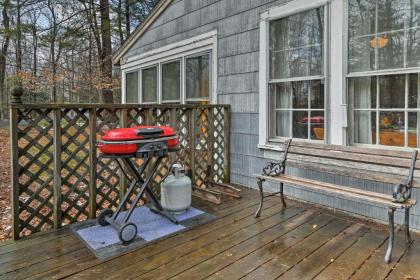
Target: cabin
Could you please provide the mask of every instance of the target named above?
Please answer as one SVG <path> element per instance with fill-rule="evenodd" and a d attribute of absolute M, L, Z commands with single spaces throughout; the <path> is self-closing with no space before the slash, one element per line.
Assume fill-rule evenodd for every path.
<path fill-rule="evenodd" d="M 418 43 L 420 1 L 345 0 L 294 0 L 290 1 L 230 0 L 164 0 L 159 3 L 150 16 L 115 54 L 112 61 L 122 69 L 122 94 L 124 102 L 150 104 L 183 103 L 230 104 L 232 121 L 230 134 L 231 182 L 257 188 L 253 174 L 260 173 L 266 161 L 281 158 L 279 151 L 282 142 L 289 137 L 298 142 L 386 149 L 399 152 L 419 148 L 419 136 L 420 51 Z M 387 221 L 386 212 L 373 205 L 297 188 L 290 189 L 285 185 L 286 195 L 309 202 L 322 204 L 335 209 L 381 221 Z M 305 177 L 359 188 L 363 190 L 392 194 L 393 185 L 299 169 L 291 167 L 288 172 Z M 411 228 L 420 229 L 420 211 L 416 206 L 410 215 Z M 418 199 L 418 192 L 414 191 L 413 196 Z M 273 191 L 279 187 L 271 184 Z"/>
<path fill-rule="evenodd" d="M 0 244 L 0 279 L 93 279 L 327 279 L 420 279 L 420 244 L 416 231 L 420 230 L 420 166 L 418 151 L 420 144 L 420 0 L 161 0 L 113 56 L 113 64 L 121 69 L 122 104 L 22 104 L 19 100 L 21 92 L 17 91 L 10 109 L 11 120 L 13 241 Z M 160 206 L 156 192 L 173 169 L 169 162 L 182 162 L 178 175 L 183 177 L 186 169 L 193 188 L 192 205 L 184 220 Z M 112 145 L 111 139 L 118 149 L 134 144 L 135 155 L 148 155 L 147 159 L 126 155 L 107 154 L 98 145 Z M 142 138 L 104 139 L 113 128 L 126 128 Z M 169 126 L 178 132 L 163 138 L 161 126 Z M 169 146 L 152 137 L 159 137 L 177 144 L 169 156 Z M 144 149 L 153 147 L 159 158 L 151 159 L 152 151 Z M 138 129 L 139 125 L 160 126 Z M 134 201 L 129 205 L 122 205 L 121 201 Z M 226 192 L 215 192 L 215 185 Z M 146 201 L 154 205 L 148 211 Z M 114 213 L 128 213 L 122 218 Z"/>

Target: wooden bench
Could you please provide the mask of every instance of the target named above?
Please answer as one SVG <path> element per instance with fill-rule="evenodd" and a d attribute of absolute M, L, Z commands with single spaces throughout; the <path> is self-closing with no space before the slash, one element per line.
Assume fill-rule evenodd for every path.
<path fill-rule="evenodd" d="M 354 200 L 360 200 L 388 208 L 389 226 L 389 238 L 387 251 L 385 257 L 385 262 L 389 263 L 391 259 L 394 239 L 394 216 L 396 209 L 404 210 L 404 227 L 407 247 L 412 241 L 409 230 L 409 214 L 410 208 L 417 203 L 411 196 L 412 188 L 420 188 L 420 163 L 416 161 L 418 156 L 417 149 L 412 152 L 380 149 L 330 145 L 287 140 L 283 145 L 281 161 L 275 162 L 269 162 L 264 166 L 262 175 L 256 175 L 258 185 L 260 192 L 260 204 L 254 216 L 259 217 L 263 206 L 263 202 L 265 197 L 279 194 L 284 207 L 286 207 L 283 192 L 283 185 L 302 187 L 313 191 L 327 193 Z M 299 177 L 284 174 L 287 167 L 292 167 L 367 180 L 393 184 L 395 188 L 388 194 L 380 193 Z M 263 181 L 268 181 L 280 183 L 280 188 L 278 192 L 265 196 L 263 192 Z"/>

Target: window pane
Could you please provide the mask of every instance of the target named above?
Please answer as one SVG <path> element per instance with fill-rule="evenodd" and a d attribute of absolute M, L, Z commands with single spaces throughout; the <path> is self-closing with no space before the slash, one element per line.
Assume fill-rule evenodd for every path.
<path fill-rule="evenodd" d="M 353 78 L 349 79 L 349 93 L 353 99 L 353 104 L 354 108 L 359 109 L 372 109 L 376 108 L 377 91 L 376 87 L 377 83 L 377 77 L 362 77 L 360 78 Z"/>
<path fill-rule="evenodd" d="M 375 53 L 374 49 L 370 45 L 371 40 L 371 36 L 366 37 L 358 38 L 350 38 L 349 43 L 349 60 L 348 62 L 349 72 L 361 72 L 366 71 L 375 70 Z"/>
<path fill-rule="evenodd" d="M 378 60 L 377 64 L 378 69 L 389 69 L 404 68 L 404 31 L 400 32 L 395 32 L 385 33 L 378 35 L 377 39 L 378 49 Z"/>
<path fill-rule="evenodd" d="M 311 124 L 311 139 L 314 140 L 324 140 L 324 112 L 322 111 L 312 111 L 310 120 Z"/>
<path fill-rule="evenodd" d="M 138 71 L 134 72 L 128 73 L 126 75 L 126 102 L 129 103 L 137 103 L 139 102 L 138 97 Z"/>
<path fill-rule="evenodd" d="M 180 101 L 180 61 L 164 64 L 162 66 L 162 101 Z"/>
<path fill-rule="evenodd" d="M 379 77 L 379 86 L 380 108 L 405 108 L 405 75 L 395 75 L 393 76 L 383 76 Z"/>
<path fill-rule="evenodd" d="M 142 72 L 142 102 L 157 102 L 157 67 L 151 67 L 153 68 L 143 69 Z"/>
<path fill-rule="evenodd" d="M 420 28 L 413 28 L 408 31 L 407 40 L 407 67 L 420 67 Z"/>
<path fill-rule="evenodd" d="M 293 128 L 293 138 L 309 139 L 308 138 L 308 127 L 309 123 L 308 116 L 308 112 L 306 111 L 293 111 L 293 120 L 292 124 Z"/>
<path fill-rule="evenodd" d="M 380 129 L 379 133 L 380 143 L 382 145 L 394 146 L 398 146 L 403 147 L 404 145 L 404 113 L 402 112 L 380 112 L 380 125 L 379 129 Z"/>
<path fill-rule="evenodd" d="M 280 83 L 278 84 L 270 84 L 270 91 L 273 96 L 274 96 L 273 100 L 275 100 L 275 108 L 280 109 L 287 109 L 292 108 L 292 101 L 293 95 L 292 90 L 291 83 Z"/>
<path fill-rule="evenodd" d="M 291 84 L 291 88 L 293 96 L 293 108 L 303 109 L 307 109 L 308 107 L 308 82 L 304 81 L 300 82 L 292 82 Z"/>
<path fill-rule="evenodd" d="M 311 108 L 313 109 L 323 109 L 325 108 L 324 99 L 324 82 L 319 80 L 315 80 L 317 81 L 311 81 L 310 84 L 310 88 Z"/>
<path fill-rule="evenodd" d="M 210 77 L 210 54 L 201 56 L 192 58 L 186 58 L 186 95 L 187 99 L 195 98 L 204 99 L 209 99 Z"/>
<path fill-rule="evenodd" d="M 318 8 L 284 18 L 270 23 L 270 78 L 275 79 L 307 76 L 322 75 L 323 71 L 323 52 L 324 12 L 323 8 Z"/>
<path fill-rule="evenodd" d="M 420 1 L 415 0 L 377 0 L 378 24 L 378 32 L 384 32 L 388 31 L 397 30 L 409 27 L 418 26 L 419 8 Z M 407 27 L 406 24 L 410 24 Z"/>
<path fill-rule="evenodd" d="M 420 99 L 418 96 L 418 95 L 420 92 L 419 88 L 420 86 L 419 80 L 420 74 L 412 74 L 410 75 L 409 76 L 409 92 L 408 99 L 409 97 L 408 104 L 409 108 L 420 108 L 420 103 L 419 105 Z"/>
<path fill-rule="evenodd" d="M 418 147 L 417 146 L 417 139 L 418 127 L 419 119 L 418 121 L 419 114 L 415 112 L 409 112 L 408 115 L 408 146 L 414 148 Z"/>
<path fill-rule="evenodd" d="M 290 123 L 291 125 L 290 118 L 290 112 L 288 111 L 277 111 L 276 114 L 276 135 L 274 136 L 285 137 L 291 137 L 290 132 Z"/>
<path fill-rule="evenodd" d="M 376 5 L 376 1 L 368 0 L 349 0 L 349 7 L 348 11 L 349 15 L 349 33 L 350 37 L 356 37 L 371 34 L 375 32 L 375 23 Z"/>
<path fill-rule="evenodd" d="M 376 112 L 366 111 L 354 111 L 354 140 L 355 143 L 366 144 L 376 144 Z"/>

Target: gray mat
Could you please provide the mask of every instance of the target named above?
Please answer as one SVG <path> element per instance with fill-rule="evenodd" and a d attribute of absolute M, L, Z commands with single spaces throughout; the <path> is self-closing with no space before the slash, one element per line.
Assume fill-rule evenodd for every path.
<path fill-rule="evenodd" d="M 175 216 L 179 222 L 178 226 L 164 217 L 151 211 L 148 207 L 144 206 L 135 209 L 132 214 L 129 221 L 135 223 L 138 229 L 138 233 L 136 239 L 128 245 L 122 245 L 119 239 L 117 231 L 112 226 L 100 226 L 96 220 L 92 220 L 72 225 L 71 229 L 87 246 L 98 259 L 107 259 L 134 250 L 161 239 L 178 233 L 213 220 L 216 217 L 198 209 L 192 207 L 183 213 Z M 123 217 L 125 213 L 123 212 L 118 216 L 117 220 Z"/>

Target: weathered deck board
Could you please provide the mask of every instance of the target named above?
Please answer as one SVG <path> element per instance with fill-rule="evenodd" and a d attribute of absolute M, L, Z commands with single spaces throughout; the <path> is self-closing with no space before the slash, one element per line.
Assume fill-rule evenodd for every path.
<path fill-rule="evenodd" d="M 218 206 L 195 200 L 194 205 L 218 216 L 217 220 L 158 242 L 121 256 L 105 261 L 97 260 L 83 244 L 66 228 L 36 235 L 24 240 L 0 245 L 0 279 L 59 279 L 63 278 L 80 279 L 210 279 L 383 279 L 420 279 L 420 269 L 417 262 L 420 257 L 420 244 L 417 240 L 406 251 L 403 234 L 397 233 L 393 261 L 388 265 L 383 262 L 384 253 L 387 243 L 387 233 L 384 227 L 370 223 L 366 224 L 345 215 L 291 201 L 287 210 L 283 211 L 278 197 L 269 198 L 259 219 L 254 219 L 253 214 L 258 202 L 258 196 L 255 191 L 244 188 L 242 200 L 230 199 L 225 203 Z"/>
<path fill-rule="evenodd" d="M 383 232 L 373 231 L 368 232 L 362 237 L 340 256 L 332 261 L 315 279 L 321 280 L 322 279 L 340 280 L 341 279 L 349 279 L 353 272 L 357 270 L 370 255 L 372 251 L 373 251 L 380 247 L 387 240 L 387 236 Z"/>

